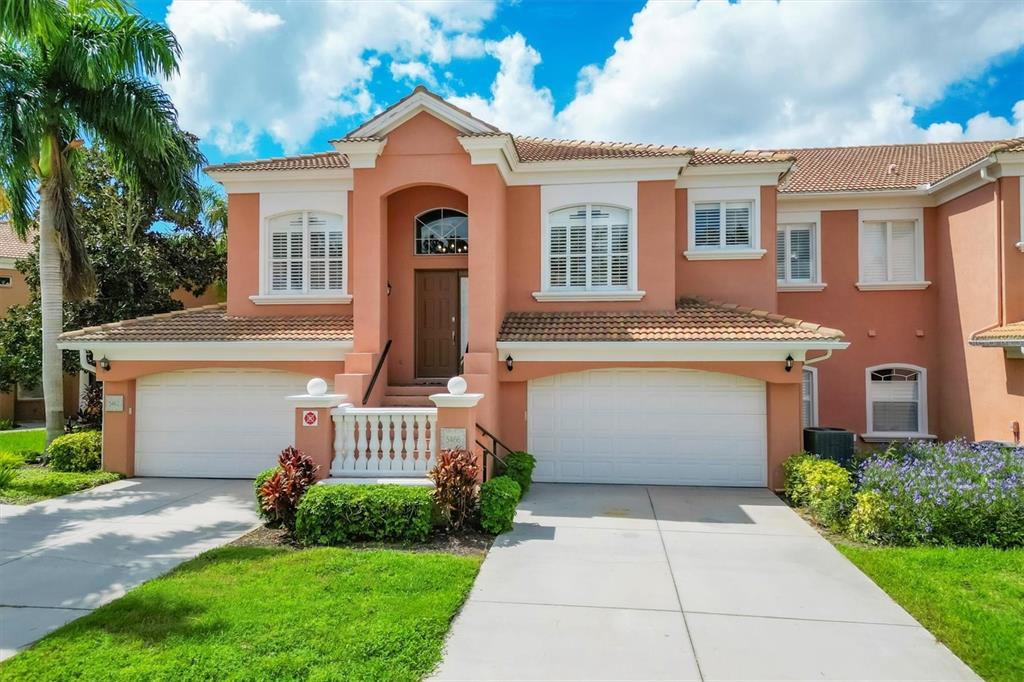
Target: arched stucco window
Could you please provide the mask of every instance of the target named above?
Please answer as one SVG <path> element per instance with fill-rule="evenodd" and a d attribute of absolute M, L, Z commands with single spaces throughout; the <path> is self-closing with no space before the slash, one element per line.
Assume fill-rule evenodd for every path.
<path fill-rule="evenodd" d="M 447 255 L 468 253 L 468 217 L 463 211 L 447 208 L 435 208 L 418 215 L 415 220 L 415 254 L 420 255 Z"/>
<path fill-rule="evenodd" d="M 913 365 L 889 364 L 870 367 L 866 369 L 867 379 L 867 427 L 870 435 L 897 437 L 922 437 L 928 434 L 926 375 L 925 368 Z"/>

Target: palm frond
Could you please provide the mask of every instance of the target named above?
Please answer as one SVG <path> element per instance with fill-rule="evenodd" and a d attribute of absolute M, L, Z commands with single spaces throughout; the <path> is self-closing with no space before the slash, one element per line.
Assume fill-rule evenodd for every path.
<path fill-rule="evenodd" d="M 54 148 L 51 176 L 42 183 L 41 192 L 48 194 L 52 200 L 54 229 L 56 234 L 65 294 L 70 300 L 83 300 L 93 295 L 96 289 L 96 278 L 81 234 L 78 228 L 74 210 L 74 174 L 64 154 L 59 148 Z"/>
<path fill-rule="evenodd" d="M 7 197 L 9 208 L 8 212 L 15 230 L 22 238 L 27 234 L 33 219 L 37 202 L 35 193 L 36 179 L 34 167 L 38 153 L 38 142 L 45 122 L 39 65 L 29 56 L 0 41 L 0 183 Z"/>
<path fill-rule="evenodd" d="M 57 39 L 62 15 L 67 10 L 56 0 L 3 0 L 0 4 L 0 35 L 12 41 L 24 41 L 39 42 L 50 45 Z"/>

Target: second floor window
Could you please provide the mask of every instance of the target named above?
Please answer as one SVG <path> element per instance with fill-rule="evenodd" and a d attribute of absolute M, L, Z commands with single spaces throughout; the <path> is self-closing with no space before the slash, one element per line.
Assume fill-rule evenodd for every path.
<path fill-rule="evenodd" d="M 753 201 L 724 201 L 722 202 L 702 202 L 694 204 L 694 249 L 749 249 L 754 247 L 753 232 Z"/>
<path fill-rule="evenodd" d="M 923 279 L 922 247 L 919 222 L 912 220 L 897 220 L 895 221 L 866 221 L 862 223 L 860 250 L 860 281 L 868 284 L 917 282 Z"/>
<path fill-rule="evenodd" d="M 553 290 L 575 289 L 580 290 L 629 289 L 632 282 L 631 272 L 632 248 L 629 210 L 617 207 L 594 204 L 585 204 L 556 210 L 549 214 L 548 287 Z"/>
<path fill-rule="evenodd" d="M 818 281 L 815 230 L 814 224 L 810 223 L 781 225 L 777 229 L 776 260 L 777 281 L 781 284 L 794 283 L 809 283 Z"/>
<path fill-rule="evenodd" d="M 268 289 L 271 294 L 310 294 L 344 292 L 346 287 L 345 268 L 345 237 L 343 220 L 340 216 L 324 212 L 302 211 L 271 218 L 268 224 L 268 250 L 269 258 L 267 272 Z"/>

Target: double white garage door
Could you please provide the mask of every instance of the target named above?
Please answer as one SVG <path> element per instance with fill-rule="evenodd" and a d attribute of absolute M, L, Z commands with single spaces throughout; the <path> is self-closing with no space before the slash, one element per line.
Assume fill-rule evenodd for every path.
<path fill-rule="evenodd" d="M 250 478 L 275 464 L 280 450 L 294 443 L 294 410 L 284 396 L 305 393 L 305 385 L 310 377 L 292 373 L 262 370 L 235 370 L 219 369 L 171 372 L 139 378 L 136 387 L 136 474 L 140 476 Z"/>
<path fill-rule="evenodd" d="M 646 369 L 613 369 L 564 374 L 531 381 L 528 390 L 528 450 L 537 457 L 536 481 L 568 482 L 743 486 L 766 486 L 766 408 L 764 383 L 743 377 L 690 370 Z"/>

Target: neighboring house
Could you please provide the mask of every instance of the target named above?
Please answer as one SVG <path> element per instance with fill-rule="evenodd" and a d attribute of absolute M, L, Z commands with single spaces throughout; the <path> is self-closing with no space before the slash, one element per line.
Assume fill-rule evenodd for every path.
<path fill-rule="evenodd" d="M 1024 223 L 1020 212 L 1024 140 L 753 152 L 538 139 L 505 133 L 420 88 L 339 140 L 325 153 L 212 166 L 207 170 L 229 193 L 229 286 L 226 304 L 65 333 L 62 347 L 91 350 L 109 368 L 100 370 L 108 396 L 104 466 L 130 475 L 251 476 L 273 462 L 276 449 L 293 441 L 294 415 L 282 396 L 300 393 L 310 376 L 325 377 L 355 405 L 376 406 L 370 430 L 336 433 L 339 446 L 356 437 L 378 456 L 353 468 L 381 474 L 415 437 L 398 427 L 448 377 L 460 373 L 484 398 L 477 411 L 479 424 L 514 448 L 526 448 L 538 457 L 538 480 L 781 486 L 781 461 L 801 448 L 803 424 L 847 427 L 868 443 L 904 438 L 962 437 L 1014 441 L 1024 418 Z"/>
<path fill-rule="evenodd" d="M 17 237 L 9 223 L 0 221 L 0 317 L 5 316 L 10 306 L 27 304 L 32 296 L 24 276 L 15 266 L 16 261 L 26 258 L 35 248 L 31 237 L 27 242 Z M 0 394 L 0 419 L 23 422 L 45 420 L 41 386 L 18 386 L 14 391 Z M 74 375 L 66 375 L 64 381 L 64 411 L 66 415 L 73 415 L 78 410 L 80 378 Z M 186 308 L 216 303 L 217 299 L 214 288 L 210 287 L 203 295 L 196 297 L 182 289 L 173 292 L 172 298 L 181 302 Z"/>

